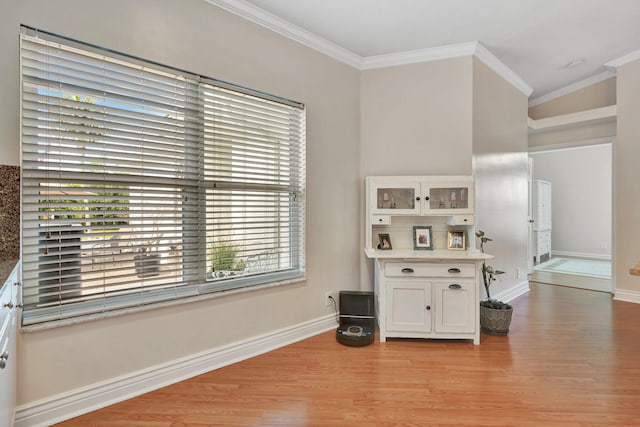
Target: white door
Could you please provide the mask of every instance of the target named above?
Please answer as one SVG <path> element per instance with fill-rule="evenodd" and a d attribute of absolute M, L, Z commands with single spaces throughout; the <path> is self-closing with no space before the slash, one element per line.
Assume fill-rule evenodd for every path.
<path fill-rule="evenodd" d="M 435 331 L 443 333 L 473 333 L 475 330 L 476 306 L 475 291 L 476 287 L 473 281 L 458 281 L 454 282 L 442 282 L 434 283 L 435 303 Z"/>
<path fill-rule="evenodd" d="M 427 282 L 419 280 L 412 280 L 410 281 L 387 281 L 387 294 L 386 331 L 409 332 L 431 332 L 431 285 Z"/>

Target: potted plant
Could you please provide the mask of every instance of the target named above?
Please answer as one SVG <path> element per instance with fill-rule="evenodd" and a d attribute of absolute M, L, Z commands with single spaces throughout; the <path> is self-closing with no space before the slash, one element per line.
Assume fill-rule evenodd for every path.
<path fill-rule="evenodd" d="M 137 253 L 134 256 L 134 263 L 137 276 L 141 278 L 157 276 L 160 272 L 160 265 L 161 255 L 158 249 L 161 237 L 161 235 L 156 238 L 152 239 L 146 241 L 146 245 L 138 249 Z"/>
<path fill-rule="evenodd" d="M 487 299 L 480 302 L 480 325 L 482 330 L 490 334 L 499 335 L 506 335 L 509 331 L 513 310 L 511 305 L 498 300 L 492 299 L 490 295 L 490 287 L 493 282 L 497 280 L 500 275 L 505 271 L 498 270 L 483 261 L 481 272 L 482 272 L 483 283 L 487 294 Z M 492 240 L 481 230 L 476 232 L 476 237 L 480 239 L 480 248 L 482 253 L 484 253 L 484 245 Z"/>
<path fill-rule="evenodd" d="M 231 242 L 224 240 L 214 241 L 210 246 L 211 268 L 211 277 L 218 278 L 232 276 L 240 273 L 244 271 L 246 267 L 246 263 L 242 259 L 238 259 L 238 248 Z"/>

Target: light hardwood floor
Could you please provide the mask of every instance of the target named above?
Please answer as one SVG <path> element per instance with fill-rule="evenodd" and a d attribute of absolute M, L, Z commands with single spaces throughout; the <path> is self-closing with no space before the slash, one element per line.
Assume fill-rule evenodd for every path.
<path fill-rule="evenodd" d="M 360 348 L 346 347 L 336 343 L 332 331 L 234 365 L 217 370 L 60 424 L 66 426 L 455 426 L 640 426 L 640 305 L 611 300 L 610 294 L 535 283 L 531 283 L 532 292 L 514 301 L 514 316 L 509 336 L 483 336 L 479 346 L 463 341 L 395 340 Z"/>

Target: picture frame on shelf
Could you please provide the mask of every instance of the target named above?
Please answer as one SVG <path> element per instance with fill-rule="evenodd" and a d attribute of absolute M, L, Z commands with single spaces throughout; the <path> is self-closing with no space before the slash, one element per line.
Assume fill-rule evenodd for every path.
<path fill-rule="evenodd" d="M 413 234 L 414 250 L 433 250 L 433 245 L 432 226 L 421 226 L 413 226 Z"/>
<path fill-rule="evenodd" d="M 388 233 L 379 233 L 378 236 L 379 240 L 378 249 L 383 250 L 391 250 L 392 246 L 390 236 Z"/>
<path fill-rule="evenodd" d="M 463 251 L 466 249 L 466 245 L 465 232 L 463 231 L 456 231 L 450 230 L 448 232 L 447 245 L 447 249 L 452 250 L 458 250 Z"/>

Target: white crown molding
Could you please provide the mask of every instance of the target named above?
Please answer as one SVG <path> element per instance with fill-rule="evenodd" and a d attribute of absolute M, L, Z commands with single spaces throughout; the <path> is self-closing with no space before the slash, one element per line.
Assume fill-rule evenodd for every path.
<path fill-rule="evenodd" d="M 633 61 L 640 59 L 640 50 L 637 50 L 626 55 L 608 62 L 604 64 L 606 67 L 615 68 L 619 67 Z"/>
<path fill-rule="evenodd" d="M 369 70 L 432 61 L 473 55 L 476 51 L 478 42 L 473 42 L 463 43 L 439 47 L 422 49 L 390 54 L 371 56 L 363 58 L 362 63 L 361 70 Z"/>
<path fill-rule="evenodd" d="M 309 47 L 359 70 L 368 70 L 445 59 L 474 55 L 502 77 L 528 97 L 533 89 L 496 57 L 485 47 L 477 41 L 452 45 L 404 52 L 392 54 L 362 57 L 329 41 L 290 23 L 243 0 L 205 0 L 206 2 Z"/>
<path fill-rule="evenodd" d="M 480 42 L 476 42 L 477 44 L 475 54 L 477 58 L 508 82 L 528 97 L 530 96 L 533 90 L 528 84 L 493 54 Z"/>
<path fill-rule="evenodd" d="M 571 93 L 592 85 L 616 76 L 615 70 L 608 70 L 588 78 L 569 85 L 546 94 L 532 99 L 529 102 L 529 108 L 536 106 L 554 99 Z"/>
<path fill-rule="evenodd" d="M 333 329 L 337 327 L 334 313 L 285 328 L 196 354 L 166 363 L 90 385 L 18 407 L 14 427 L 45 427 L 140 395 L 183 380 L 256 356 Z"/>
<path fill-rule="evenodd" d="M 268 29 L 322 53 L 339 61 L 356 68 L 360 69 L 362 65 L 362 57 L 327 40 L 288 22 L 268 12 L 242 0 L 206 0 L 204 1 Z"/>

